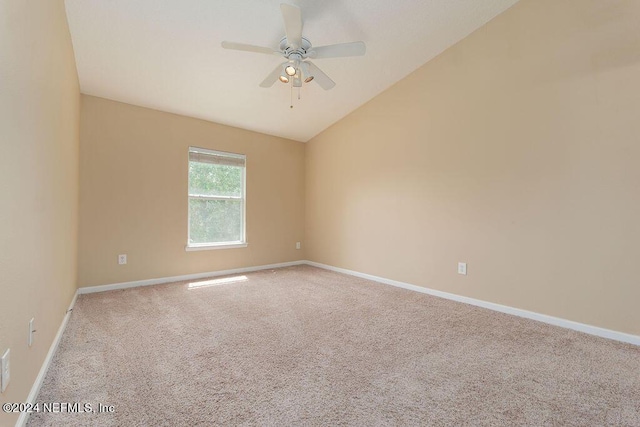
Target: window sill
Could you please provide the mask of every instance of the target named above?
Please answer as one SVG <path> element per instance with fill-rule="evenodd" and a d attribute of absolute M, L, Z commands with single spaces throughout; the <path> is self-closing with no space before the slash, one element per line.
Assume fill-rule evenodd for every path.
<path fill-rule="evenodd" d="M 196 245 L 187 245 L 184 250 L 188 252 L 191 251 L 214 250 L 223 249 L 244 248 L 248 246 L 248 243 L 238 243 L 235 242 L 231 243 L 210 244 Z"/>

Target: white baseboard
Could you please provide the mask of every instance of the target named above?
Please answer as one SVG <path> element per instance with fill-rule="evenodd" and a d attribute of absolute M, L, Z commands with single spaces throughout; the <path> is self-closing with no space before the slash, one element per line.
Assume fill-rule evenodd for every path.
<path fill-rule="evenodd" d="M 568 320 L 512 307 L 489 302 L 446 292 L 431 289 L 385 278 L 310 261 L 306 261 L 303 263 L 313 266 L 358 277 L 381 283 L 427 294 L 492 310 L 525 318 L 597 336 L 640 346 L 640 336 L 620 332 Z"/>
<path fill-rule="evenodd" d="M 79 293 L 76 291 L 54 339 L 51 345 L 39 372 L 33 384 L 29 394 L 26 400 L 26 403 L 35 404 L 39 392 L 44 380 L 49 367 L 58 347 L 63 334 L 73 309 Z M 28 421 L 29 413 L 25 412 L 21 412 L 19 417 L 15 425 L 17 427 L 24 427 Z"/>
<path fill-rule="evenodd" d="M 104 285 L 77 288 L 79 294 L 85 294 L 145 286 L 183 281 L 192 280 L 196 280 L 211 277 L 234 274 L 249 272 L 268 269 L 285 267 L 304 264 L 307 262 L 300 259 L 300 261 L 289 262 L 266 265 L 233 269 L 176 276 L 136 281 L 126 282 Z"/>

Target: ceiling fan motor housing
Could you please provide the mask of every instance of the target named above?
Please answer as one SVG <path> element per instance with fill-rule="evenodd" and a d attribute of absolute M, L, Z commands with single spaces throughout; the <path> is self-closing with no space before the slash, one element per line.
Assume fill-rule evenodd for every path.
<path fill-rule="evenodd" d="M 302 42 L 302 46 L 298 47 L 297 48 L 289 43 L 286 37 L 283 37 L 280 42 L 279 48 L 283 53 L 284 57 L 290 60 L 290 56 L 296 54 L 303 58 L 306 57 L 307 53 L 311 49 L 312 45 L 309 40 L 304 37 L 301 38 Z"/>

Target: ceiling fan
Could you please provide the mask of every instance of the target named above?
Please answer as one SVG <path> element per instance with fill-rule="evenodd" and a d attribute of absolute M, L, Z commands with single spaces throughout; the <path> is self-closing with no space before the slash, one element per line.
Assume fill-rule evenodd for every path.
<path fill-rule="evenodd" d="M 287 60 L 279 65 L 261 82 L 260 86 L 266 88 L 270 87 L 278 80 L 284 83 L 291 83 L 293 87 L 301 87 L 303 82 L 307 83 L 313 81 L 317 82 L 323 89 L 328 90 L 335 86 L 335 82 L 308 59 L 334 58 L 339 57 L 360 56 L 365 54 L 366 48 L 364 41 L 313 47 L 310 41 L 301 35 L 303 25 L 300 7 L 283 3 L 280 6 L 284 22 L 286 36 L 281 39 L 278 50 L 265 47 L 226 41 L 222 41 L 222 47 L 228 49 L 282 56 Z"/>

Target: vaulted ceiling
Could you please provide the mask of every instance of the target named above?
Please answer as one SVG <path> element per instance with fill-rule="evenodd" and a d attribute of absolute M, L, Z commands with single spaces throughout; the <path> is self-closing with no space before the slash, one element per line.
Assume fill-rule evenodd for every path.
<path fill-rule="evenodd" d="M 66 0 L 67 14 L 74 47 L 81 89 L 83 93 L 301 141 L 307 141 L 490 20 L 514 4 L 516 0 L 191 0 Z M 313 82 L 304 85 L 299 91 L 279 82 L 266 89 L 258 86 L 282 59 L 278 56 L 227 50 L 220 47 L 223 40 L 276 48 L 285 32 L 279 5 L 283 1 L 300 6 L 303 19 L 303 34 L 315 46 L 363 40 L 368 48 L 364 56 L 345 58 L 317 59 L 313 62 L 337 83 L 333 89 L 326 91 Z"/>

